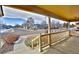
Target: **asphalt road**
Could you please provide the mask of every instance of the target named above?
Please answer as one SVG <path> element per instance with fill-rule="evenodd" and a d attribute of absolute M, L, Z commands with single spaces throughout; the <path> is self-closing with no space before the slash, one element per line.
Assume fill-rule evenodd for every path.
<path fill-rule="evenodd" d="M 20 34 L 21 35 L 28 35 L 35 34 L 44 33 L 44 30 L 42 30 L 30 31 L 22 29 L 14 29 L 15 32 Z"/>
<path fill-rule="evenodd" d="M 8 32 L 2 33 L 1 32 L 0 37 L 3 35 L 7 35 L 7 33 L 18 33 L 22 36 L 27 35 L 29 35 L 33 34 L 31 35 L 36 34 L 45 33 L 46 30 L 43 29 L 39 30 L 32 31 L 23 29 L 14 29 L 15 32 Z M 64 30 L 58 29 L 52 29 L 51 32 L 60 32 Z"/>

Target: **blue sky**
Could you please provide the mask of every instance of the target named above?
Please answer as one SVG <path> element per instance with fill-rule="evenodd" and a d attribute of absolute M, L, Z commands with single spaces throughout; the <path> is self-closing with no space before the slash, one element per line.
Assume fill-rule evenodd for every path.
<path fill-rule="evenodd" d="M 9 18 L 6 17 L 2 18 L 3 23 L 8 24 L 6 25 L 11 25 L 20 24 L 21 26 L 22 22 L 23 24 L 25 20 L 24 20 L 20 18 Z"/>
<path fill-rule="evenodd" d="M 20 24 L 20 25 L 24 23 L 26 21 L 27 21 L 27 19 L 25 20 L 26 19 L 20 18 L 13 18 L 7 17 L 3 17 L 2 19 L 1 17 L 1 21 L 6 24 L 9 25 L 13 25 L 14 26 L 16 24 Z M 39 20 L 34 20 L 35 24 L 42 24 L 40 23 L 44 20 L 37 21 Z"/>
<path fill-rule="evenodd" d="M 15 23 L 18 23 L 21 24 L 24 20 L 27 20 L 29 17 L 32 17 L 34 19 L 34 21 L 36 24 L 40 24 L 42 21 L 45 20 L 45 16 L 42 15 L 36 14 L 35 13 L 27 12 L 27 11 L 17 10 L 17 9 L 14 9 L 9 7 L 5 7 L 3 6 L 3 11 L 4 11 L 4 13 L 5 14 L 4 17 L 2 17 L 2 20 L 8 24 L 13 24 L 14 25 Z M 12 19 L 12 18 L 14 18 Z M 16 21 L 17 21 L 17 22 Z M 21 22 L 22 21 L 22 22 Z"/>

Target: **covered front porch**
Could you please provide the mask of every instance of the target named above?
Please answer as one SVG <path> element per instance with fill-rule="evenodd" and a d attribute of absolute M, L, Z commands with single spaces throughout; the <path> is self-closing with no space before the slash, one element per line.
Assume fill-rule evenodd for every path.
<path fill-rule="evenodd" d="M 41 53 L 47 53 L 45 54 L 50 53 L 48 54 L 53 53 L 51 54 L 56 53 L 54 54 L 61 53 L 59 54 L 64 53 L 79 53 L 78 50 L 79 52 L 78 48 L 79 50 L 78 46 L 79 46 L 78 42 L 79 43 L 79 38 L 78 34 L 79 36 L 79 31 L 74 31 L 76 30 L 72 31 L 71 32 L 70 27 L 69 25 L 68 28 L 69 29 L 64 29 L 63 31 L 52 33 L 51 30 L 51 19 L 52 17 L 58 19 L 63 20 L 68 22 L 68 25 L 71 23 L 69 22 L 72 22 L 79 21 L 79 15 L 78 17 L 79 13 L 79 11 L 78 13 L 79 8 L 78 8 L 79 6 L 65 6 L 63 5 L 64 6 L 59 5 L 61 6 L 57 6 L 51 5 L 52 6 L 48 5 L 50 6 L 46 5 L 46 6 L 43 5 L 39 6 L 41 5 L 33 6 L 29 5 L 31 6 L 28 5 L 28 6 L 23 5 L 25 6 L 19 5 L 15 5 L 13 6 L 9 5 L 6 7 L 10 7 L 22 10 L 29 11 L 37 13 L 44 15 L 48 17 L 48 29 L 47 33 L 41 34 L 43 33 L 39 33 L 38 37 L 37 35 L 33 40 L 32 38 L 31 45 L 32 51 L 35 51 Z M 35 47 L 34 42 L 36 42 L 37 47 Z M 29 51 L 27 49 L 23 51 Z M 15 53 L 18 51 L 17 49 Z M 20 51 L 18 52 L 19 54 L 20 52 Z M 28 52 L 23 52 L 26 53 Z M 22 52 L 22 49 L 21 51 Z M 34 53 L 35 55 L 35 52 Z"/>

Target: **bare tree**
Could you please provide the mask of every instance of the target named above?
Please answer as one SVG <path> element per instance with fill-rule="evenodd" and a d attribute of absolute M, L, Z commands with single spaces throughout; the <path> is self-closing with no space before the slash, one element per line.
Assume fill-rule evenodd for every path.
<path fill-rule="evenodd" d="M 47 28 L 47 24 L 45 20 L 44 19 L 41 23 L 42 28 L 46 29 Z"/>
<path fill-rule="evenodd" d="M 26 23 L 27 29 L 33 29 L 34 25 L 34 20 L 31 16 L 30 19 L 29 17 Z"/>
<path fill-rule="evenodd" d="M 22 27 L 26 29 L 27 25 L 27 24 L 26 20 L 22 25 Z"/>

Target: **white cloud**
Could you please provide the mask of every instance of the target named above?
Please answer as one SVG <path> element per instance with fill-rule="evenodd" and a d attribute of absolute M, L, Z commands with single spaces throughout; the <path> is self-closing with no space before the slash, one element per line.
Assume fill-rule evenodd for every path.
<path fill-rule="evenodd" d="M 24 11 L 12 8 L 3 6 L 4 13 L 6 17 L 15 17 L 24 18 L 33 17 L 37 19 L 41 19 L 45 17 L 46 16 L 44 16 L 37 14 L 26 11 Z"/>
<path fill-rule="evenodd" d="M 34 17 L 32 18 L 36 21 L 35 22 L 39 23 L 46 18 L 45 17 L 45 16 L 39 14 L 33 13 L 26 11 L 21 10 L 8 7 L 3 6 L 4 16 L 4 17 L 17 18 L 22 18 L 26 20 L 28 19 L 26 18 L 32 17 Z"/>

